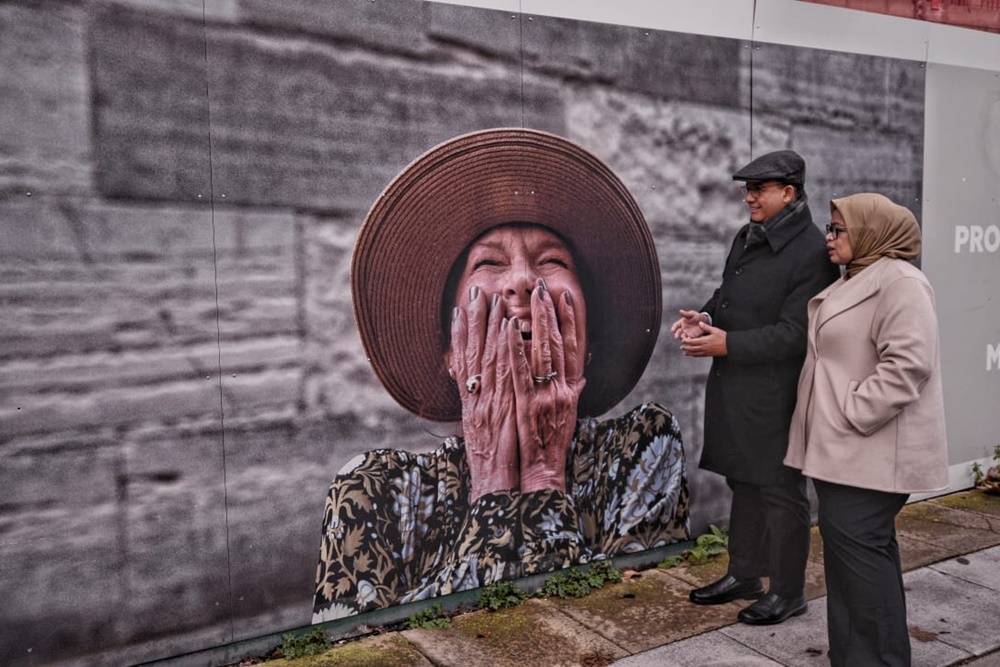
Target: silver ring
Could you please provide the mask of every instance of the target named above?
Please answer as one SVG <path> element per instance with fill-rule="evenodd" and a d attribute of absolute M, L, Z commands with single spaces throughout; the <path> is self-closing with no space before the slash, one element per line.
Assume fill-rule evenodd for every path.
<path fill-rule="evenodd" d="M 535 383 L 548 383 L 557 377 L 557 372 L 553 371 L 544 376 L 533 376 L 532 378 Z"/>
<path fill-rule="evenodd" d="M 481 374 L 477 374 L 468 378 L 465 383 L 466 387 L 468 393 L 473 394 L 478 393 L 479 387 L 480 389 Z"/>

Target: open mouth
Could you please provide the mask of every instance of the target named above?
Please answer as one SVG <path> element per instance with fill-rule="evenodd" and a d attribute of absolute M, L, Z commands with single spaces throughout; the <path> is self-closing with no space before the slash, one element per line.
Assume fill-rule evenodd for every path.
<path fill-rule="evenodd" d="M 519 320 L 519 326 L 521 334 L 523 340 L 530 341 L 532 337 L 531 326 L 531 322 L 529 318 L 525 320 Z"/>

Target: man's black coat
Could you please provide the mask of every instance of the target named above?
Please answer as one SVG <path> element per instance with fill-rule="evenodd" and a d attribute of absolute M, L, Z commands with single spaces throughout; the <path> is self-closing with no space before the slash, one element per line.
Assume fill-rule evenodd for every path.
<path fill-rule="evenodd" d="M 806 350 L 808 300 L 839 277 L 839 268 L 829 260 L 823 235 L 814 224 L 804 195 L 763 224 L 764 234 L 760 234 L 760 223 L 749 223 L 737 233 L 725 265 L 722 284 L 701 310 L 712 315 L 713 325 L 727 331 L 727 356 L 714 358 L 706 388 L 704 443 L 700 466 L 737 481 L 759 485 L 793 484 L 800 473 L 781 464 L 787 448 L 790 419 L 795 408 L 797 383 Z M 756 227 L 748 245 L 746 239 L 752 225 Z"/>

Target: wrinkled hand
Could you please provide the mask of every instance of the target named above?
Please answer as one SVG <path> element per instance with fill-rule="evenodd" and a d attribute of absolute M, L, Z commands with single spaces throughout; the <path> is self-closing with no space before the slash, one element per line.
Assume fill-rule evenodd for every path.
<path fill-rule="evenodd" d="M 681 350 L 686 356 L 699 357 L 719 357 L 728 355 L 727 344 L 727 331 L 711 326 L 703 322 L 699 322 L 699 327 L 703 335 L 684 339 L 681 344 Z"/>
<path fill-rule="evenodd" d="M 506 330 L 510 352 L 520 458 L 520 485 L 522 493 L 546 489 L 565 490 L 565 476 L 566 462 L 576 423 L 579 398 L 585 385 L 578 333 L 584 325 L 573 306 L 569 292 L 560 295 L 558 316 L 550 294 L 541 280 L 531 295 L 532 338 L 530 360 L 525 351 L 525 342 L 520 335 L 517 317 L 512 320 Z"/>
<path fill-rule="evenodd" d="M 520 484 L 517 422 L 515 416 L 515 395 L 511 377 L 510 361 L 511 357 L 507 333 L 510 328 L 502 318 L 503 309 L 494 297 L 492 307 L 488 309 L 486 295 L 474 287 L 467 310 L 456 307 L 453 314 L 450 370 L 457 383 L 462 403 L 462 421 L 468 464 L 470 468 L 472 502 L 487 493 L 515 488 Z"/>
<path fill-rule="evenodd" d="M 679 310 L 681 318 L 675 321 L 671 326 L 671 330 L 676 340 L 685 340 L 691 338 L 702 336 L 704 332 L 699 326 L 700 323 L 706 322 L 704 315 L 700 312 L 687 310 Z"/>

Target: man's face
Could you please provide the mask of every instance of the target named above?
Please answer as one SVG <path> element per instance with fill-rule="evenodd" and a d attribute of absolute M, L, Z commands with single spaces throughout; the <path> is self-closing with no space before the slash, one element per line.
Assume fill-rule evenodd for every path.
<path fill-rule="evenodd" d="M 749 208 L 751 222 L 763 223 L 772 218 L 795 198 L 795 186 L 781 184 L 775 181 L 758 182 L 748 181 L 745 187 L 746 193 L 743 200 Z"/>

